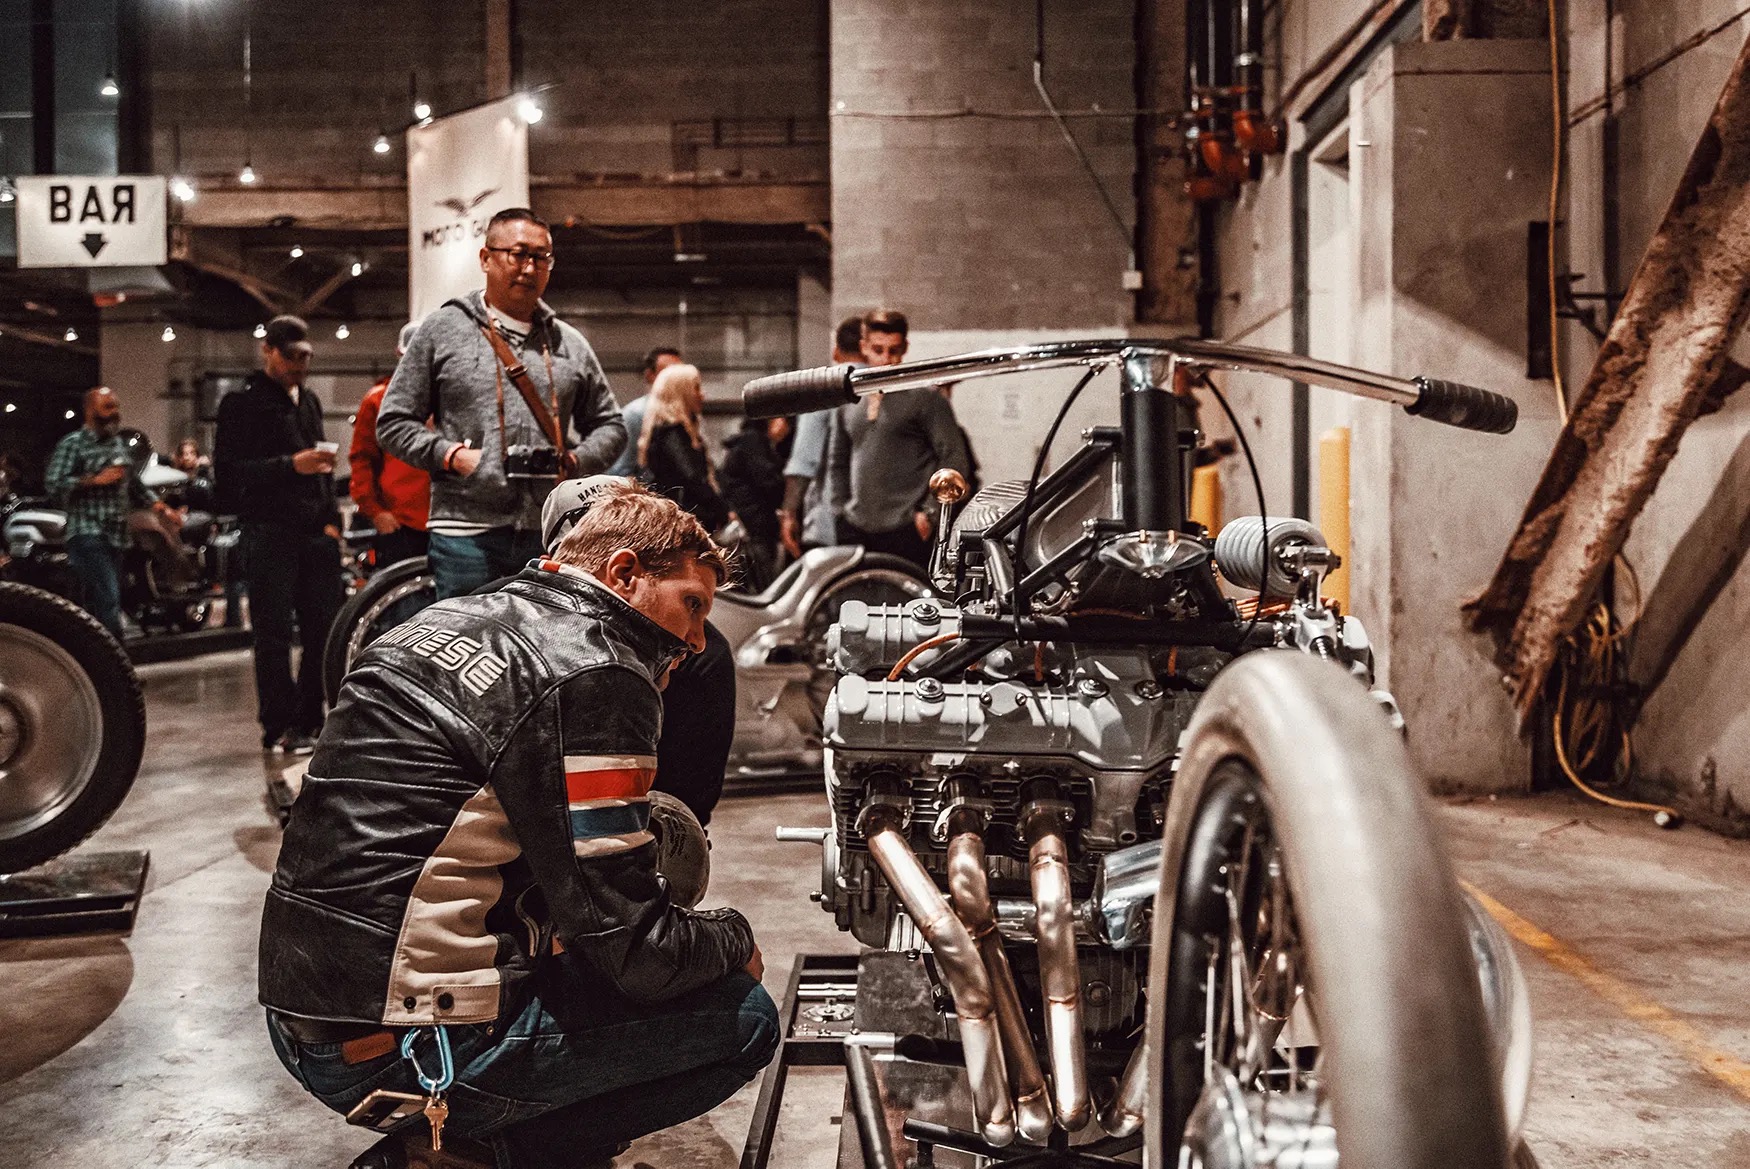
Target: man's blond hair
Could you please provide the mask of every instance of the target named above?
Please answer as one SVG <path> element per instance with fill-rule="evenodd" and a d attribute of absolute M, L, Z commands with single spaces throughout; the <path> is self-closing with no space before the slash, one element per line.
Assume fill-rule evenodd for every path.
<path fill-rule="evenodd" d="M 646 569 L 657 576 L 669 576 L 683 570 L 689 557 L 712 570 L 720 587 L 730 576 L 730 553 L 716 543 L 697 519 L 670 499 L 654 493 L 630 479 L 609 483 L 590 494 L 588 509 L 554 547 L 552 558 L 601 577 L 612 554 L 622 549 L 631 550 Z"/>

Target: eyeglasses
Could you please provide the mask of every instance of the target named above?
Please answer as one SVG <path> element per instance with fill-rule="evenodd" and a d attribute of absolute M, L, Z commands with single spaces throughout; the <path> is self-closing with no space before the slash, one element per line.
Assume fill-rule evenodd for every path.
<path fill-rule="evenodd" d="M 520 268 L 532 263 L 537 269 L 551 269 L 556 261 L 552 251 L 535 251 L 523 248 L 509 248 L 486 246 L 485 250 L 506 255 L 513 267 Z"/>

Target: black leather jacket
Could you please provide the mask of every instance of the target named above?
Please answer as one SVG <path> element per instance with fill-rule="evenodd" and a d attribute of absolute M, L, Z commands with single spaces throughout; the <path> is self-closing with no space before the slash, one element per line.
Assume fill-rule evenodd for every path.
<path fill-rule="evenodd" d="M 359 657 L 329 718 L 289 822 L 266 904 L 260 940 L 260 1001 L 271 1009 L 312 1018 L 412 1025 L 488 1022 L 517 1007 L 516 984 L 559 943 L 631 1000 L 656 1002 L 684 993 L 745 966 L 752 953 L 752 930 L 735 910 L 692 912 L 673 905 L 655 867 L 646 796 L 654 773 L 662 707 L 654 679 L 685 645 L 584 573 L 540 560 L 495 591 L 440 602 L 380 639 Z"/>

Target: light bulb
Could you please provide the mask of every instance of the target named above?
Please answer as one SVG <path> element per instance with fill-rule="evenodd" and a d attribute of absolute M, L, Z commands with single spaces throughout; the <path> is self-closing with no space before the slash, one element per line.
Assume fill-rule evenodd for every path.
<path fill-rule="evenodd" d="M 9 204 L 15 201 L 16 195 L 16 189 L 10 179 L 0 179 L 0 204 Z"/>
<path fill-rule="evenodd" d="M 266 329 L 264 324 L 257 323 L 253 331 L 253 337 L 258 340 L 263 340 L 266 336 Z"/>
<path fill-rule="evenodd" d="M 524 97 L 519 103 L 517 109 L 518 114 L 526 123 L 531 124 L 539 122 L 544 115 L 544 109 L 531 98 Z"/>
<path fill-rule="evenodd" d="M 335 332 L 335 336 L 337 340 L 346 340 L 350 335 L 350 330 L 347 324 L 343 322 L 337 328 Z"/>
<path fill-rule="evenodd" d="M 169 187 L 171 195 L 179 201 L 185 203 L 193 202 L 196 198 L 196 190 L 191 181 L 184 177 L 177 177 L 172 179 Z"/>
<path fill-rule="evenodd" d="M 72 420 L 76 417 L 76 411 L 70 409 L 64 412 L 65 419 Z M 12 407 L 8 407 L 9 411 Z"/>
<path fill-rule="evenodd" d="M 64 340 L 68 342 L 76 342 L 78 339 L 78 334 L 76 328 L 69 326 L 65 331 L 64 336 Z"/>
<path fill-rule="evenodd" d="M 374 153 L 381 155 L 388 154 L 391 150 L 391 144 L 386 133 L 379 133 L 372 147 Z"/>
<path fill-rule="evenodd" d="M 161 334 L 161 340 L 166 343 L 173 342 L 176 338 L 176 334 L 172 326 L 167 324 L 164 328 Z"/>
<path fill-rule="evenodd" d="M 289 252 L 290 258 L 295 259 L 301 258 L 306 253 L 301 245 L 293 245 Z"/>
<path fill-rule="evenodd" d="M 246 163 L 239 173 L 238 178 L 239 182 L 246 185 L 252 185 L 258 180 L 251 164 Z"/>
<path fill-rule="evenodd" d="M 5 412 L 10 413 L 15 412 L 17 408 L 16 403 L 8 402 L 5 406 Z"/>
<path fill-rule="evenodd" d="M 353 277 L 357 277 L 361 276 L 366 266 L 361 262 L 355 262 L 351 266 L 350 272 Z"/>
<path fill-rule="evenodd" d="M 416 100 L 413 106 L 413 115 L 416 120 L 422 122 L 432 118 L 432 108 L 429 103 L 423 100 Z"/>
<path fill-rule="evenodd" d="M 104 79 L 100 88 L 100 95 L 106 97 L 116 97 L 120 94 L 119 86 L 113 74 L 108 74 Z"/>

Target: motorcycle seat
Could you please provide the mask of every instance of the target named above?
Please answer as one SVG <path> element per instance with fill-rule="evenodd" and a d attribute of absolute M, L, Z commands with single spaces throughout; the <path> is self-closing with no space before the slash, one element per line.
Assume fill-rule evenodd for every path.
<path fill-rule="evenodd" d="M 802 572 L 807 560 L 806 556 L 793 562 L 780 572 L 766 588 L 756 593 L 750 593 L 731 588 L 720 590 L 717 596 L 717 600 L 753 608 L 767 607 L 789 589 Z"/>

